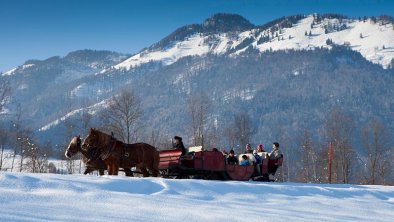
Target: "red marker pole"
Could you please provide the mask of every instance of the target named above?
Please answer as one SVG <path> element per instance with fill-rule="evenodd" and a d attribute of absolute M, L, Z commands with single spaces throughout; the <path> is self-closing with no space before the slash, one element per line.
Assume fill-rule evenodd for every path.
<path fill-rule="evenodd" d="M 332 181 L 332 144 L 330 141 L 329 148 L 329 167 L 328 165 L 329 171 L 329 179 L 328 177 L 329 180 L 330 185 Z"/>

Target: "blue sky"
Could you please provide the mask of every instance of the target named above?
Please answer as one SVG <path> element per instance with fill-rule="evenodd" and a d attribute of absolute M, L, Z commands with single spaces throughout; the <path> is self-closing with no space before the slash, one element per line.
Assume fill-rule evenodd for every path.
<path fill-rule="evenodd" d="M 117 0 L 0 0 L 0 72 L 4 72 L 23 63 L 29 59 L 43 59 L 53 56 L 63 56 L 72 51 L 80 49 L 102 49 L 128 53 L 134 53 L 158 41 L 179 27 L 190 23 L 199 23 L 216 12 L 238 13 L 255 24 L 262 24 L 279 17 L 296 14 L 323 13 L 329 12 L 342 14 L 352 17 L 378 15 L 384 14 L 394 16 L 394 0 L 259 0 L 144 0 L 135 1 Z"/>

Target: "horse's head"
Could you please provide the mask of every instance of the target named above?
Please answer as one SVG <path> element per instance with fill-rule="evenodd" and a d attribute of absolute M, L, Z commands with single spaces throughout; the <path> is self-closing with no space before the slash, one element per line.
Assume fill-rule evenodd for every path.
<path fill-rule="evenodd" d="M 73 137 L 68 147 L 65 152 L 65 156 L 68 158 L 70 158 L 81 150 L 81 144 L 82 142 L 80 136 L 76 137 Z"/>
<path fill-rule="evenodd" d="M 92 128 L 89 131 L 88 135 L 87 135 L 82 144 L 82 146 L 85 150 L 89 150 L 91 148 L 98 148 L 98 133 L 99 135 L 98 131 Z"/>

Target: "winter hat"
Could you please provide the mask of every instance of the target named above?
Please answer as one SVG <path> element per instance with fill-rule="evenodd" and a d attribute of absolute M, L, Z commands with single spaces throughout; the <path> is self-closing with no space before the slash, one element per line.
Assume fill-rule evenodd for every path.
<path fill-rule="evenodd" d="M 182 141 L 182 138 L 178 136 L 176 136 L 175 135 L 174 140 L 178 140 Z"/>

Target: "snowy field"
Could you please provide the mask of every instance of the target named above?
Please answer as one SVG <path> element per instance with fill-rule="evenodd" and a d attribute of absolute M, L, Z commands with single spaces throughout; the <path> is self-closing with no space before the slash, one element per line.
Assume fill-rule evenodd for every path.
<path fill-rule="evenodd" d="M 195 180 L 176 180 L 157 178 L 129 178 L 123 177 L 44 174 L 10 173 L 1 172 L 0 177 L 0 221 L 176 221 L 305 221 L 393 221 L 394 215 L 394 187 L 381 186 L 333 185 L 323 185 L 284 183 L 230 182 Z"/>

